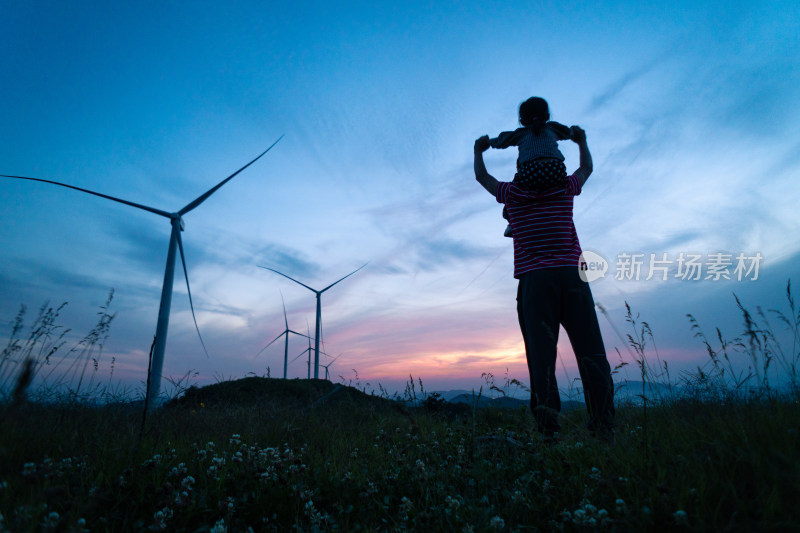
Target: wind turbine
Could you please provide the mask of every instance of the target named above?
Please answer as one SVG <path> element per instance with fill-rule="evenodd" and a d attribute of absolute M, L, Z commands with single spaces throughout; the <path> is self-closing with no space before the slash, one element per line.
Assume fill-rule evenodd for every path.
<path fill-rule="evenodd" d="M 272 268 L 260 266 L 260 267 L 274 272 L 291 280 L 308 289 L 316 294 L 316 321 L 315 344 L 315 359 L 314 378 L 319 379 L 319 352 L 321 313 L 321 294 L 340 282 L 364 268 L 368 264 L 366 263 L 352 272 L 321 290 L 314 289 L 295 279 Z"/>
<path fill-rule="evenodd" d="M 309 355 L 307 363 L 308 373 L 308 379 L 312 378 L 310 372 L 311 364 L 311 353 L 313 353 L 313 349 L 311 345 L 310 329 L 309 331 L 309 335 L 305 337 L 308 339 L 308 347 L 292 359 L 289 363 L 291 363 L 298 359 L 305 354 L 308 353 Z M 331 356 L 323 351 L 319 352 L 326 356 L 331 357 Z"/>
<path fill-rule="evenodd" d="M 307 364 L 308 379 L 310 379 L 311 357 L 312 350 L 310 341 L 311 337 L 307 335 L 308 343 L 308 348 L 299 353 L 291 362 L 293 362 L 302 356 L 307 353 L 309 354 Z M 309 329 L 309 335 L 310 333 L 310 327 Z"/>
<path fill-rule="evenodd" d="M 44 179 L 11 175 L 0 175 L 4 178 L 19 179 L 47 183 L 83 192 L 141 209 L 170 219 L 172 229 L 168 248 L 167 259 L 156 330 L 155 340 L 153 345 L 152 358 L 147 384 L 146 403 L 152 409 L 159 393 L 168 326 L 174 277 L 176 248 L 180 251 L 181 259 L 189 297 L 190 307 L 197 331 L 200 336 L 195 316 L 191 296 L 183 246 L 180 234 L 185 228 L 183 216 L 197 207 L 221 187 L 264 155 L 281 140 L 281 136 L 265 150 L 251 161 L 178 211 L 172 213 L 82 188 L 54 181 Z"/>
<path fill-rule="evenodd" d="M 342 354 L 341 353 L 335 357 L 326 365 L 321 365 L 325 370 L 325 379 L 328 380 L 329 378 L 329 366 L 331 366 L 335 361 L 335 360 L 339 358 Z"/>
<path fill-rule="evenodd" d="M 285 344 L 284 367 L 283 379 L 287 378 L 288 355 L 289 333 L 304 337 L 308 336 L 290 329 L 288 325 L 288 321 L 286 313 L 285 304 L 281 293 L 286 329 L 257 353 L 256 357 L 260 354 L 281 337 L 285 335 Z M 310 348 L 310 339 L 309 341 L 309 350 Z"/>

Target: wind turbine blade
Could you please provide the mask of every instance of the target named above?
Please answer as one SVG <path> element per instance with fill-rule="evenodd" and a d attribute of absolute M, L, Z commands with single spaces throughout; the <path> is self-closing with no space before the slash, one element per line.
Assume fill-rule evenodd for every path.
<path fill-rule="evenodd" d="M 283 307 L 283 312 L 284 314 L 286 331 L 290 331 L 288 327 L 288 319 L 287 317 L 285 305 L 285 301 L 282 294 L 282 291 L 279 291 L 281 295 Z"/>
<path fill-rule="evenodd" d="M 306 349 L 290 361 L 289 362 L 289 363 L 293 362 L 305 354 L 309 351 L 311 350 L 307 349 Z"/>
<path fill-rule="evenodd" d="M 316 290 L 282 273 L 274 269 L 267 267 L 261 266 L 259 265 L 260 268 L 263 268 L 272 271 L 289 279 L 305 287 L 313 292 L 317 292 Z"/>
<path fill-rule="evenodd" d="M 296 335 L 303 337 L 307 337 L 307 335 L 300 333 L 290 329 L 287 330 L 287 331 Z"/>
<path fill-rule="evenodd" d="M 74 186 L 54 181 L 37 178 L 9 175 L 0 175 L 0 177 L 33 181 L 52 184 L 63 187 L 83 192 L 117 202 L 144 210 L 156 214 L 163 216 L 167 218 L 171 218 L 171 214 L 165 211 L 132 202 L 79 187 Z"/>
<path fill-rule="evenodd" d="M 197 333 L 204 351 L 207 357 L 209 356 L 201 335 L 194 311 L 192 298 L 190 290 L 188 274 L 180 232 L 178 230 L 177 235 L 177 240 L 187 287 L 187 291 L 189 299 L 190 307 Z"/>
<path fill-rule="evenodd" d="M 320 292 L 320 293 L 324 292 L 348 277 L 354 274 L 365 267 L 369 263 L 366 263 L 354 271 L 333 283 L 327 287 L 318 292 Z"/>
<path fill-rule="evenodd" d="M 184 215 L 198 206 L 206 200 L 210 196 L 226 183 L 254 163 L 264 155 L 282 139 L 284 135 L 281 135 L 276 141 L 254 159 L 245 165 L 225 179 L 223 180 L 214 187 L 187 205 L 178 212 L 180 215 Z"/>
<path fill-rule="evenodd" d="M 280 334 L 274 339 L 271 341 L 258 352 L 255 357 L 259 355 L 271 345 L 285 334 L 286 334 L 288 330 L 286 330 Z"/>

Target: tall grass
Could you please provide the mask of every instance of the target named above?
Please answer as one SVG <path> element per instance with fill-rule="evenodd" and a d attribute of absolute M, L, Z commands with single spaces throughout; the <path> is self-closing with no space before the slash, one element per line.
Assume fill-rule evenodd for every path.
<path fill-rule="evenodd" d="M 733 395 L 770 395 L 785 391 L 797 396 L 800 391 L 800 309 L 796 306 L 789 279 L 786 288 L 786 309 L 768 309 L 769 313 L 783 326 L 783 333 L 776 330 L 761 306 L 757 306 L 755 317 L 734 293 L 734 298 L 743 320 L 743 333 L 730 341 L 724 338 L 719 328 L 715 328 L 717 347 L 713 346 L 693 314 L 687 314 L 694 335 L 702 342 L 708 355 L 706 363 L 698 367 L 696 372 L 688 372 L 683 375 L 681 381 L 689 393 L 700 398 L 719 399 Z M 770 375 L 783 382 L 775 386 L 770 385 Z"/>
<path fill-rule="evenodd" d="M 25 336 L 24 320 L 27 310 L 23 304 L 13 322 L 7 343 L 0 354 L 0 400 L 4 399 L 23 374 L 25 368 L 29 368 L 30 380 L 35 380 L 37 385 L 35 392 L 37 401 L 63 401 L 68 397 L 72 401 L 107 400 L 116 360 L 111 360 L 108 383 L 103 384 L 96 380 L 101 365 L 103 348 L 108 338 L 115 314 L 109 313 L 114 292 L 112 288 L 105 303 L 99 307 L 97 324 L 83 337 L 76 340 L 71 348 L 65 350 L 71 330 L 62 326 L 58 322 L 62 310 L 67 306 L 66 301 L 55 308 L 47 303 L 41 306 Z M 19 387 L 13 389 L 18 392 Z"/>

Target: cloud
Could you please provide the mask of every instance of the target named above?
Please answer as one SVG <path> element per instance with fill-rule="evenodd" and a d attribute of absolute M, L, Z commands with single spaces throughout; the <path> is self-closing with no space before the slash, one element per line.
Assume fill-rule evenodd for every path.
<path fill-rule="evenodd" d="M 606 108 L 616 100 L 620 99 L 623 95 L 630 87 L 656 69 L 666 59 L 666 55 L 663 54 L 630 70 L 609 85 L 599 94 L 593 97 L 589 104 L 584 111 L 584 114 L 590 116 Z"/>
<path fill-rule="evenodd" d="M 760 58 L 758 62 L 732 71 L 721 68 L 710 71 L 707 82 L 714 94 L 708 101 L 710 105 L 706 111 L 708 119 L 712 122 L 712 126 L 752 138 L 771 139 L 784 137 L 787 127 L 794 126 L 799 106 L 800 92 L 798 85 L 800 78 L 792 61 L 786 59 Z"/>
<path fill-rule="evenodd" d="M 319 264 L 306 258 L 305 254 L 296 249 L 292 248 L 276 243 L 270 243 L 260 247 L 260 248 L 254 255 L 253 260 L 256 264 L 278 270 L 296 279 L 301 278 L 311 278 L 318 274 L 320 270 Z"/>
<path fill-rule="evenodd" d="M 466 241 L 439 237 L 433 239 L 417 241 L 413 246 L 416 254 L 414 266 L 419 269 L 429 271 L 435 271 L 456 264 L 460 266 L 469 261 L 487 258 L 487 251 L 485 247 L 476 246 Z"/>
<path fill-rule="evenodd" d="M 20 287 L 33 287 L 50 291 L 55 288 L 64 287 L 92 292 L 99 290 L 108 290 L 108 284 L 100 280 L 97 276 L 87 275 L 62 268 L 57 263 L 45 264 L 24 260 L 19 260 L 15 264 L 13 269 L 7 269 L 5 274 L 0 279 L 0 283 Z M 4 289 L 2 294 L 8 294 Z"/>
<path fill-rule="evenodd" d="M 476 223 L 475 217 L 495 207 L 499 216 L 499 207 L 486 195 L 479 195 L 479 190 L 473 190 L 448 179 L 444 186 L 365 210 L 364 214 L 373 222 L 375 227 L 394 244 L 384 256 L 376 261 L 377 265 L 391 264 L 395 272 L 435 272 L 458 265 L 462 266 L 476 260 L 487 260 L 496 254 L 496 247 L 483 245 L 475 235 L 486 228 Z M 469 238 L 463 238 L 465 228 L 469 228 Z"/>
<path fill-rule="evenodd" d="M 112 249 L 115 253 L 118 248 L 125 259 L 119 256 L 116 260 L 135 263 L 137 267 L 154 275 L 163 270 L 166 260 L 169 242 L 170 228 L 168 219 L 160 217 L 153 221 L 147 221 L 143 216 L 126 216 L 121 213 L 119 217 L 109 217 L 106 230 L 111 237 L 110 242 L 114 243 Z M 190 249 L 194 258 L 201 254 L 191 244 L 191 239 L 184 239 L 184 247 L 188 255 Z M 157 227 L 156 222 L 162 222 L 163 228 Z M 156 215 L 151 215 L 154 220 Z"/>

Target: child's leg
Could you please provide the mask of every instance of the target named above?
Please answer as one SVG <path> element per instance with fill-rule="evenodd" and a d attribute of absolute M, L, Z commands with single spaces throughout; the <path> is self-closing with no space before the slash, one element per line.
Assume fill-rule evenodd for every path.
<path fill-rule="evenodd" d="M 507 208 L 504 206 L 502 213 L 503 218 L 508 222 L 508 224 L 504 232 L 504 236 L 509 237 L 513 237 L 513 233 L 511 228 L 510 221 L 508 214 Z"/>
<path fill-rule="evenodd" d="M 505 220 L 509 223 L 506 228 L 504 232 L 504 236 L 508 237 L 512 237 L 513 235 L 511 228 L 510 221 L 508 214 L 507 208 L 504 206 L 502 211 L 502 215 Z M 517 175 L 516 173 L 512 183 L 517 183 Z"/>
<path fill-rule="evenodd" d="M 566 168 L 563 162 L 557 159 L 538 159 L 536 160 L 524 162 L 519 165 L 517 174 L 515 176 L 515 181 L 522 189 L 530 191 L 541 191 L 555 187 L 562 187 L 566 180 Z"/>

